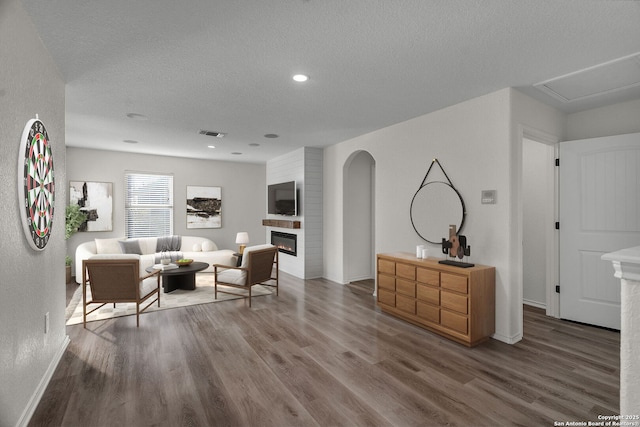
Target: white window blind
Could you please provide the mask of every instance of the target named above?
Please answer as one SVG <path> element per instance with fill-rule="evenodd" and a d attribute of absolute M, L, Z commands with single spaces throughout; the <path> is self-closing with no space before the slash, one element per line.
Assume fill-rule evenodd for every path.
<path fill-rule="evenodd" d="M 173 175 L 132 173 L 125 173 L 126 196 L 125 207 L 125 229 L 127 237 L 131 238 L 144 237 L 165 236 L 173 234 Z"/>

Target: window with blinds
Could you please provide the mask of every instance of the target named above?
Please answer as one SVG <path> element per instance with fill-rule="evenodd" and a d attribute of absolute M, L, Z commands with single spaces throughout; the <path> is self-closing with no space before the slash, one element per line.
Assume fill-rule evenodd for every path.
<path fill-rule="evenodd" d="M 125 204 L 125 231 L 128 238 L 167 236 L 173 234 L 173 175 L 133 173 L 125 173 L 125 180 L 126 197 Z"/>

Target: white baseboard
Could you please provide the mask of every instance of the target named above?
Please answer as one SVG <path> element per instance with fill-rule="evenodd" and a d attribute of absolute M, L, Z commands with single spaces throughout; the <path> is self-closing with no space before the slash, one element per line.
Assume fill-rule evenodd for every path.
<path fill-rule="evenodd" d="M 26 427 L 31 419 L 58 365 L 70 342 L 69 336 L 66 335 L 61 345 L 58 349 L 38 385 L 22 414 L 16 426 L 21 427 Z"/>
<path fill-rule="evenodd" d="M 493 334 L 491 338 L 495 339 L 502 342 L 509 344 L 514 344 L 522 340 L 522 334 L 519 333 L 515 335 L 510 337 L 502 334 L 496 333 L 494 334 Z"/>
<path fill-rule="evenodd" d="M 374 280 L 374 278 L 369 275 L 363 275 L 361 276 L 357 276 L 349 280 L 349 283 L 358 281 L 367 280 Z"/>
<path fill-rule="evenodd" d="M 547 310 L 546 309 L 546 304 L 535 301 L 524 299 L 523 300 L 523 304 L 539 308 Z"/>

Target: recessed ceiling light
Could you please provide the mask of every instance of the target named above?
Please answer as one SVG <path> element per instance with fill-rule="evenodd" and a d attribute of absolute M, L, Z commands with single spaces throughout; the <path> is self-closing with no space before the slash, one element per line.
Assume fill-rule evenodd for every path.
<path fill-rule="evenodd" d="M 297 74 L 293 76 L 293 80 L 297 82 L 305 82 L 309 80 L 309 76 L 302 74 Z"/>
<path fill-rule="evenodd" d="M 213 149 L 215 149 L 217 147 L 213 145 L 209 145 L 206 147 Z"/>
<path fill-rule="evenodd" d="M 277 138 L 280 136 L 276 134 L 265 134 L 264 137 L 267 138 Z"/>
<path fill-rule="evenodd" d="M 126 139 L 122 141 L 126 143 L 135 144 L 139 142 L 135 140 L 134 140 Z"/>
<path fill-rule="evenodd" d="M 127 113 L 126 116 L 131 119 L 143 121 L 148 120 L 148 117 L 142 114 L 136 113 Z"/>
<path fill-rule="evenodd" d="M 242 153 L 240 152 L 233 152 L 230 154 L 235 155 L 242 155 Z"/>

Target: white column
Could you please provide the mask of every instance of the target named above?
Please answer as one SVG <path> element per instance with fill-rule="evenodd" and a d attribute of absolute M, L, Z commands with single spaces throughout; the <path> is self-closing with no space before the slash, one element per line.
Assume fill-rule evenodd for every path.
<path fill-rule="evenodd" d="M 621 279 L 621 337 L 620 360 L 620 415 L 640 415 L 640 246 L 602 255 L 602 259 L 612 261 L 615 272 L 614 277 Z"/>

